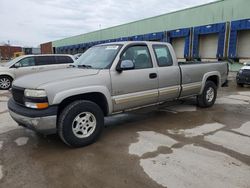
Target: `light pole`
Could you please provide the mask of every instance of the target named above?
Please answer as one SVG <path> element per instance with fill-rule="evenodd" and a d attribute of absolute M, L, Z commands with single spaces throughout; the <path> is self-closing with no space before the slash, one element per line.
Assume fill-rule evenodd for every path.
<path fill-rule="evenodd" d="M 11 52 L 10 41 L 8 39 L 8 48 L 9 54 L 8 52 L 9 60 L 11 60 Z"/>

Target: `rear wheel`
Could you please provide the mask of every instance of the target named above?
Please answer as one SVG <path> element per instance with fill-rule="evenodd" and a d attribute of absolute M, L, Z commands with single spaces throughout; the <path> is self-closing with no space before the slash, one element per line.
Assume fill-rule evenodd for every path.
<path fill-rule="evenodd" d="M 11 78 L 8 76 L 0 76 L 0 89 L 3 90 L 7 90 L 11 88 L 12 82 L 12 78 Z"/>
<path fill-rule="evenodd" d="M 214 82 L 210 81 L 207 81 L 205 85 L 204 89 L 201 95 L 197 96 L 197 105 L 200 107 L 205 108 L 213 106 L 215 102 L 217 95 L 217 87 Z"/>
<path fill-rule="evenodd" d="M 62 112 L 59 117 L 58 124 L 58 131 L 59 135 L 63 142 L 70 146 L 75 147 L 82 147 L 94 143 L 100 135 L 102 131 L 104 123 L 104 116 L 102 111 L 98 105 L 90 101 L 80 100 L 81 101 L 76 101 L 68 105 Z"/>

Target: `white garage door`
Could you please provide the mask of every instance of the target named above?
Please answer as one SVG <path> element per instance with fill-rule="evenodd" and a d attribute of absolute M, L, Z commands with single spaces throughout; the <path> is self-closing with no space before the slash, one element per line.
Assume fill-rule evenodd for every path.
<path fill-rule="evenodd" d="M 210 34 L 208 35 L 201 35 L 199 39 L 199 56 L 203 59 L 215 59 L 216 57 L 218 45 L 218 34 Z"/>
<path fill-rule="evenodd" d="M 184 53 L 185 43 L 185 39 L 184 37 L 182 38 L 176 38 L 172 39 L 172 45 L 176 54 L 178 60 L 179 59 L 184 59 Z"/>
<path fill-rule="evenodd" d="M 250 57 L 250 32 L 249 30 L 247 31 L 241 31 L 238 33 L 237 48 L 237 56 L 242 59 L 249 59 Z"/>

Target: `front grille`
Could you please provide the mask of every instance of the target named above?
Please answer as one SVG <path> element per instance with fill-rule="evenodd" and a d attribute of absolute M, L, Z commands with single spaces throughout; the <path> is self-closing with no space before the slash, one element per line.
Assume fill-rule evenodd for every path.
<path fill-rule="evenodd" d="M 24 89 L 22 88 L 14 87 L 13 85 L 11 92 L 12 90 L 12 94 L 13 98 L 15 101 L 16 102 L 20 104 L 24 104 Z"/>

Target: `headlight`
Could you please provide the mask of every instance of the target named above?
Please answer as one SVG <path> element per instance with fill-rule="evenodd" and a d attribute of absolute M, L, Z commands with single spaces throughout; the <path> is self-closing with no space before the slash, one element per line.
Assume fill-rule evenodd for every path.
<path fill-rule="evenodd" d="M 24 94 L 26 98 L 25 99 L 25 106 L 29 108 L 40 109 L 44 109 L 49 107 L 47 106 L 49 106 L 46 92 L 43 90 L 37 90 L 29 89 L 25 89 Z"/>
<path fill-rule="evenodd" d="M 38 98 L 47 97 L 47 95 L 45 91 L 43 90 L 39 90 L 25 89 L 24 93 L 25 97 L 31 97 Z"/>
<path fill-rule="evenodd" d="M 240 71 L 239 69 L 239 74 L 242 74 L 243 72 L 242 68 Z"/>

